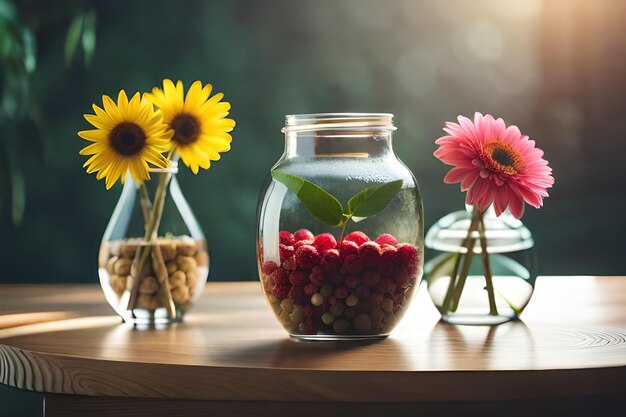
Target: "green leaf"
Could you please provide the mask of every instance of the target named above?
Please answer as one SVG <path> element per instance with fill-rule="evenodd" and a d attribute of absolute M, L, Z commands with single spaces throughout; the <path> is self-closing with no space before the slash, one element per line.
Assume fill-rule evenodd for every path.
<path fill-rule="evenodd" d="M 65 57 L 65 61 L 66 67 L 70 65 L 73 58 L 79 42 L 81 38 L 81 34 L 83 25 L 83 17 L 80 13 L 73 18 L 68 30 L 66 38 L 64 51 Z"/>
<path fill-rule="evenodd" d="M 96 44 L 96 15 L 94 10 L 90 10 L 89 12 L 85 13 L 84 17 L 84 21 L 82 37 L 82 45 L 84 53 L 84 65 L 88 67 L 93 57 Z"/>
<path fill-rule="evenodd" d="M 402 188 L 403 180 L 396 180 L 384 184 L 367 187 L 356 194 L 348 201 L 348 211 L 350 215 L 359 218 L 364 218 L 373 216 L 383 211 Z"/>
<path fill-rule="evenodd" d="M 322 222 L 330 226 L 338 226 L 342 223 L 343 208 L 340 202 L 331 194 L 325 190 L 311 182 L 299 177 L 278 171 L 271 171 L 272 177 L 277 181 L 285 185 L 291 191 L 295 194 L 302 203 L 311 213 L 315 217 Z"/>

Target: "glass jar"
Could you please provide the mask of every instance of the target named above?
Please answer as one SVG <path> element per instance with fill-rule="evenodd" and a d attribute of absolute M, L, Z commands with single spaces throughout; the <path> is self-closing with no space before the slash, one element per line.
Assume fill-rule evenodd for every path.
<path fill-rule="evenodd" d="M 472 237 L 475 243 L 472 250 L 467 277 L 456 303 L 449 295 L 454 293 L 450 286 L 452 272 L 461 257 L 466 257 L 468 251 L 463 245 L 472 217 L 473 208 L 466 205 L 466 210 L 458 211 L 446 215 L 430 228 L 425 239 L 428 261 L 425 266 L 425 275 L 430 297 L 442 316 L 443 321 L 454 324 L 479 325 L 491 325 L 500 324 L 518 318 L 530 300 L 534 290 L 537 266 L 536 255 L 533 249 L 534 243 L 531 233 L 520 220 L 515 219 L 508 210 L 497 218 L 492 206 L 483 215 L 489 265 L 491 270 L 495 303 L 495 311 L 490 311 L 484 263 L 478 231 L 473 232 Z M 446 304 L 447 295 L 451 300 Z"/>
<path fill-rule="evenodd" d="M 126 178 L 122 193 L 106 229 L 100 248 L 98 268 L 101 285 L 108 302 L 126 322 L 138 325 L 167 324 L 181 321 L 184 314 L 199 296 L 208 277 L 209 259 L 205 237 L 176 180 L 178 169 L 177 163 L 173 162 L 168 169 L 152 169 L 152 179 L 139 186 L 129 174 Z M 152 216 L 156 216 L 152 235 L 147 232 Z"/>
<path fill-rule="evenodd" d="M 257 256 L 260 280 L 271 309 L 291 337 L 307 340 L 345 340 L 385 338 L 404 315 L 422 276 L 423 242 L 423 207 L 418 185 L 410 170 L 395 156 L 392 146 L 393 114 L 294 114 L 286 117 L 284 154 L 274 166 L 264 185 L 260 196 L 258 214 Z M 394 181 L 401 186 L 381 212 L 365 218 L 354 217 L 345 223 L 345 228 L 330 226 L 319 221 L 299 196 L 272 176 L 277 172 L 301 178 L 328 192 L 340 202 L 345 214 L 351 197 L 368 187 L 381 187 Z"/>

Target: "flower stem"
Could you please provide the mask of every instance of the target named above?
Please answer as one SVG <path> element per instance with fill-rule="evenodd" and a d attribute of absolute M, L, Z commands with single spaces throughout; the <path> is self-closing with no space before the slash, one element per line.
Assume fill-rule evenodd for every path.
<path fill-rule="evenodd" d="M 454 266 L 451 274 L 446 295 L 442 307 L 444 314 L 446 314 L 450 311 L 450 307 L 453 297 L 455 288 L 457 285 L 457 276 L 463 254 L 459 251 L 456 255 Z M 477 209 L 474 209 L 470 224 L 465 238 L 461 247 L 466 249 L 466 257 L 470 252 L 469 248 L 474 246 L 474 241 L 470 242 L 472 234 L 476 229 L 477 227 L 479 216 Z"/>
<path fill-rule="evenodd" d="M 489 304 L 489 315 L 498 315 L 498 312 L 495 300 L 495 296 L 493 284 L 492 273 L 490 265 L 489 256 L 487 249 L 487 241 L 485 231 L 485 227 L 483 218 L 481 217 L 478 227 L 480 239 L 481 251 L 481 255 L 483 264 L 483 268 L 485 273 L 486 287 L 488 296 Z"/>
<path fill-rule="evenodd" d="M 126 310 L 131 310 L 135 308 L 137 302 L 139 285 L 144 273 L 146 263 L 151 254 L 151 245 L 157 244 L 155 237 L 157 233 L 163 211 L 167 185 L 171 177 L 171 173 L 167 172 L 159 174 L 159 180 L 155 194 L 154 205 L 147 221 L 144 239 L 145 245 L 141 246 L 136 255 L 131 268 L 131 275 L 134 279 Z"/>
<path fill-rule="evenodd" d="M 470 238 L 465 255 L 463 261 L 463 265 L 459 276 L 458 281 L 454 289 L 452 300 L 452 304 L 450 308 L 451 313 L 457 310 L 458 306 L 470 268 L 474 252 L 474 248 L 476 240 L 475 238 Z"/>

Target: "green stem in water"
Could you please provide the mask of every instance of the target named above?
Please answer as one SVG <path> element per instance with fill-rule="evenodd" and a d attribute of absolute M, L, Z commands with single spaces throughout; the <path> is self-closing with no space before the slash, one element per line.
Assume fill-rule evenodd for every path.
<path fill-rule="evenodd" d="M 494 289 L 491 268 L 489 259 L 489 255 L 487 249 L 487 241 L 485 231 L 484 221 L 481 215 L 478 228 L 479 232 L 481 249 L 481 255 L 483 263 L 483 268 L 485 273 L 486 287 L 488 296 L 489 304 L 489 315 L 498 315 L 497 306 L 496 306 Z"/>
<path fill-rule="evenodd" d="M 450 310 L 451 312 L 455 312 L 457 310 L 458 306 L 464 287 L 469 271 L 474 253 L 474 248 L 476 240 L 475 238 L 470 238 L 465 255 L 463 261 L 463 265 L 458 280 L 457 284 L 454 289 L 452 304 Z"/>
<path fill-rule="evenodd" d="M 448 313 L 450 310 L 450 305 L 453 299 L 454 291 L 457 284 L 457 276 L 463 255 L 461 252 L 457 252 L 455 261 L 446 293 L 442 307 L 444 314 Z M 479 218 L 478 211 L 475 209 L 472 216 L 470 225 L 465 238 L 461 247 L 466 249 L 466 254 L 470 253 L 468 248 L 473 247 L 474 243 L 470 244 L 472 234 L 477 228 Z"/>

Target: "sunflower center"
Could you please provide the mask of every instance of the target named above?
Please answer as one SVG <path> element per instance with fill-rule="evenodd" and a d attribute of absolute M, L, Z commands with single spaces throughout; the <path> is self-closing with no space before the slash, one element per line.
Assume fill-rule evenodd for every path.
<path fill-rule="evenodd" d="M 140 152 L 144 147 L 146 143 L 146 136 L 142 128 L 137 124 L 130 122 L 122 122 L 114 127 L 109 134 L 109 143 L 116 153 L 125 156 L 131 156 Z"/>
<path fill-rule="evenodd" d="M 520 172 L 524 166 L 523 156 L 515 149 L 510 145 L 500 140 L 491 140 L 485 144 L 484 151 L 487 163 L 492 170 L 509 175 L 514 175 Z"/>
<path fill-rule="evenodd" d="M 186 145 L 194 142 L 198 139 L 200 131 L 200 125 L 197 118 L 194 116 L 186 113 L 182 113 L 173 118 L 170 124 L 175 133 L 173 139 L 177 143 L 181 145 Z"/>

